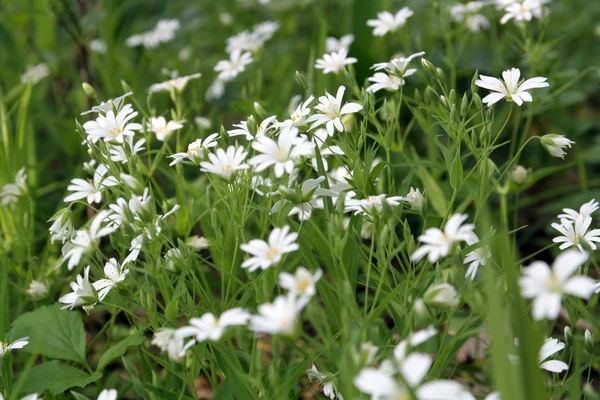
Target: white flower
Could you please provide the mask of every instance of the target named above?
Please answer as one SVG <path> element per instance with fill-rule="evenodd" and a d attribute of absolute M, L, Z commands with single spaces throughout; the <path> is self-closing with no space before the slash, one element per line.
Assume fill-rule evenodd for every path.
<path fill-rule="evenodd" d="M 407 338 L 399 342 L 397 346 L 394 349 L 393 353 L 395 360 L 400 361 L 405 360 L 409 346 L 414 347 L 419 345 L 427 341 L 436 335 L 438 332 L 431 324 L 429 327 L 416 332 L 412 332 Z"/>
<path fill-rule="evenodd" d="M 109 111 L 114 109 L 118 112 L 122 108 L 125 98 L 133 94 L 134 93 L 130 91 L 121 96 L 114 99 L 110 99 L 105 102 L 101 102 L 100 105 L 94 106 L 89 110 L 81 113 L 80 115 L 86 115 L 92 113 L 100 113 L 105 114 Z M 126 105 L 129 107 L 131 105 Z"/>
<path fill-rule="evenodd" d="M 321 386 L 322 391 L 325 396 L 332 400 L 336 399 L 340 400 L 344 400 L 343 396 L 338 391 L 335 385 L 335 379 L 329 376 L 318 371 L 314 364 L 312 364 L 312 368 L 308 371 L 307 375 L 310 381 L 314 381 L 318 382 Z"/>
<path fill-rule="evenodd" d="M 545 370 L 552 372 L 559 373 L 563 371 L 568 370 L 568 365 L 561 361 L 557 360 L 553 360 L 545 361 L 547 358 L 561 350 L 565 348 L 565 343 L 561 342 L 557 339 L 551 338 L 546 338 L 544 343 L 540 350 L 538 355 L 538 359 L 540 363 L 540 367 Z"/>
<path fill-rule="evenodd" d="M 263 46 L 265 41 L 263 37 L 259 34 L 245 30 L 227 39 L 226 52 L 231 54 L 236 51 L 241 52 L 249 51 L 254 52 L 258 50 Z"/>
<path fill-rule="evenodd" d="M 221 80 L 217 79 L 216 79 L 207 90 L 205 93 L 205 99 L 208 101 L 213 101 L 222 97 L 225 91 L 225 82 Z"/>
<path fill-rule="evenodd" d="M 21 398 L 20 400 L 43 400 L 37 396 L 39 395 L 34 393 L 34 394 L 27 395 Z M 5 400 L 1 392 L 0 394 L 0 400 Z"/>
<path fill-rule="evenodd" d="M 199 128 L 207 130 L 211 128 L 212 124 L 210 120 L 208 118 L 200 116 L 198 116 L 194 118 L 195 125 L 196 124 Z"/>
<path fill-rule="evenodd" d="M 143 137 L 136 142 L 133 135 L 128 135 L 125 139 L 122 144 L 108 144 L 109 152 L 111 161 L 115 162 L 120 162 L 124 164 L 128 162 L 129 158 L 128 153 L 132 156 L 140 152 L 145 149 L 144 145 L 146 141 Z"/>
<path fill-rule="evenodd" d="M 422 56 L 426 53 L 422 51 L 413 54 L 407 57 L 398 57 L 394 58 L 389 62 L 379 63 L 375 64 L 370 68 L 376 71 L 384 70 L 390 74 L 395 75 L 401 78 L 405 78 L 410 76 L 414 74 L 417 70 L 414 68 L 408 68 L 408 64 L 414 59 Z"/>
<path fill-rule="evenodd" d="M 373 33 L 374 36 L 383 36 L 390 32 L 394 31 L 405 24 L 408 18 L 414 14 L 412 10 L 407 7 L 402 7 L 395 15 L 387 11 L 377 13 L 377 19 L 371 19 L 367 20 L 367 25 L 374 28 Z"/>
<path fill-rule="evenodd" d="M 204 237 L 202 236 L 195 235 L 188 237 L 186 240 L 186 244 L 195 250 L 200 250 L 208 248 L 210 245 L 210 241 Z"/>
<path fill-rule="evenodd" d="M 168 139 L 174 131 L 183 128 L 182 121 L 168 121 L 162 116 L 157 117 L 152 117 L 147 124 L 147 129 L 150 131 L 155 133 L 158 141 L 164 141 Z"/>
<path fill-rule="evenodd" d="M 137 236 L 131 241 L 130 246 L 130 250 L 129 248 L 130 253 L 125 259 L 122 264 L 125 264 L 136 261 L 142 248 L 144 235 L 142 234 Z"/>
<path fill-rule="evenodd" d="M 286 226 L 280 228 L 274 228 L 269 235 L 268 242 L 257 239 L 250 240 L 248 244 L 242 244 L 240 248 L 253 256 L 242 263 L 241 268 L 247 268 L 251 273 L 259 268 L 264 270 L 281 261 L 283 255 L 295 251 L 299 249 L 299 245 L 295 242 L 298 236 L 297 232 L 289 233 L 290 227 Z"/>
<path fill-rule="evenodd" d="M 540 139 L 541 143 L 548 152 L 554 157 L 564 159 L 566 152 L 562 149 L 570 148 L 572 144 L 575 144 L 575 142 L 568 139 L 562 135 L 550 134 L 546 134 Z"/>
<path fill-rule="evenodd" d="M 240 145 L 239 147 L 229 146 L 226 151 L 220 148 L 216 150 L 216 154 L 210 153 L 208 155 L 210 162 L 206 161 L 200 163 L 201 171 L 206 172 L 214 173 L 229 180 L 236 171 L 246 169 L 250 166 L 244 163 L 248 153 Z"/>
<path fill-rule="evenodd" d="M 201 73 L 196 73 L 191 75 L 180 77 L 174 78 L 164 82 L 151 85 L 149 89 L 151 93 L 164 91 L 173 92 L 182 92 L 185 88 L 190 80 L 197 79 L 201 77 Z"/>
<path fill-rule="evenodd" d="M 436 380 L 426 383 L 422 383 L 433 361 L 430 356 L 419 353 L 413 353 L 397 364 L 386 359 L 379 368 L 365 368 L 361 370 L 354 380 L 355 385 L 361 392 L 372 395 L 372 399 L 388 400 L 397 399 L 412 398 L 411 391 L 417 400 L 474 400 L 475 398 L 459 383 L 449 380 Z M 393 376 L 398 372 L 403 378 L 402 383 Z"/>
<path fill-rule="evenodd" d="M 424 198 L 424 192 L 422 193 L 419 189 L 415 189 L 411 187 L 408 194 L 404 197 L 402 199 L 411 205 L 412 209 L 416 210 L 420 210 L 422 207 L 425 199 Z"/>
<path fill-rule="evenodd" d="M 276 177 L 281 177 L 285 173 L 291 174 L 295 166 L 298 159 L 303 156 L 308 156 L 312 154 L 313 146 L 311 142 L 304 141 L 299 138 L 297 129 L 292 129 L 281 132 L 276 141 L 266 136 L 257 137 L 252 143 L 252 148 L 261 153 L 255 156 L 249 160 L 249 164 L 254 166 L 256 171 L 260 172 L 273 165 Z"/>
<path fill-rule="evenodd" d="M 348 53 L 348 49 L 340 49 L 339 51 L 324 54 L 322 58 L 316 60 L 315 68 L 319 69 L 323 69 L 323 73 L 326 74 L 332 72 L 336 74 L 342 70 L 346 66 L 357 62 L 358 60 L 353 57 L 347 57 Z"/>
<path fill-rule="evenodd" d="M 375 93 L 381 90 L 385 90 L 394 91 L 398 90 L 401 86 L 405 84 L 405 81 L 401 78 L 395 75 L 390 75 L 380 72 L 376 72 L 373 76 L 368 78 L 368 81 L 373 83 L 365 90 Z"/>
<path fill-rule="evenodd" d="M 26 292 L 29 295 L 35 300 L 39 300 L 45 298 L 47 295 L 48 291 L 48 287 L 42 282 L 36 280 L 32 280 Z"/>
<path fill-rule="evenodd" d="M 438 228 L 428 228 L 423 234 L 419 236 L 418 240 L 424 244 L 411 255 L 411 260 L 418 261 L 427 254 L 429 262 L 433 263 L 445 256 L 449 253 L 455 243 L 461 241 L 466 241 L 473 234 L 474 226 L 473 224 L 460 225 L 469 217 L 463 214 L 455 214 L 448 219 L 443 231 Z"/>
<path fill-rule="evenodd" d="M 326 52 L 328 53 L 337 52 L 343 49 L 349 50 L 350 46 L 353 42 L 355 38 L 353 34 L 348 34 L 343 36 L 339 39 L 332 37 L 327 37 L 325 42 Z"/>
<path fill-rule="evenodd" d="M 316 282 L 322 277 L 322 270 L 318 269 L 313 275 L 310 271 L 303 267 L 298 267 L 294 275 L 285 272 L 279 273 L 279 285 L 282 289 L 286 289 L 291 293 L 298 296 L 300 298 L 308 298 L 313 297 L 316 293 Z"/>
<path fill-rule="evenodd" d="M 506 24 L 509 20 L 514 19 L 516 23 L 521 23 L 525 21 L 531 21 L 534 17 L 540 19 L 544 11 L 542 1 L 538 0 L 519 0 L 521 1 L 516 1 L 511 4 L 506 6 L 505 10 L 506 14 L 500 20 L 501 24 Z"/>
<path fill-rule="evenodd" d="M 107 52 L 107 46 L 105 42 L 99 39 L 93 39 L 92 41 L 91 39 L 89 46 L 91 51 L 94 52 L 98 53 L 102 53 L 102 54 Z"/>
<path fill-rule="evenodd" d="M 119 265 L 115 258 L 110 258 L 108 262 L 105 264 L 104 271 L 106 278 L 96 281 L 93 285 L 96 290 L 98 290 L 98 297 L 101 302 L 104 299 L 111 289 L 115 288 L 120 283 L 124 281 L 130 270 L 124 268 L 125 262 L 123 265 Z"/>
<path fill-rule="evenodd" d="M 310 127 L 311 130 L 324 124 L 326 125 L 327 132 L 332 137 L 336 129 L 341 133 L 345 130 L 340 118 L 342 115 L 355 113 L 362 110 L 362 106 L 356 103 L 347 103 L 342 106 L 342 100 L 345 90 L 345 86 L 340 86 L 335 97 L 326 92 L 326 96 L 319 97 L 319 104 L 314 107 L 321 113 L 310 116 L 307 120 L 308 123 L 313 121 L 313 123 Z"/>
<path fill-rule="evenodd" d="M 579 214 L 585 218 L 591 217 L 591 214 L 595 212 L 599 208 L 599 204 L 594 198 L 588 202 L 583 204 L 580 208 L 578 212 L 572 209 L 566 208 L 563 209 L 563 214 L 559 214 L 558 217 L 560 219 L 568 219 L 574 222 Z"/>
<path fill-rule="evenodd" d="M 168 166 L 172 166 L 182 162 L 187 161 L 197 164 L 204 158 L 204 149 L 208 149 L 217 146 L 217 141 L 220 137 L 218 133 L 215 133 L 210 135 L 204 139 L 198 139 L 188 145 L 188 149 L 186 153 L 176 153 L 168 157 L 175 159 Z"/>
<path fill-rule="evenodd" d="M 94 174 L 92 182 L 77 178 L 72 180 L 70 185 L 66 189 L 73 192 L 63 200 L 66 202 L 71 202 L 85 198 L 89 204 L 98 203 L 102 201 L 102 191 L 107 187 L 115 186 L 119 184 L 117 180 L 112 176 L 105 176 L 108 171 L 104 164 L 100 164 L 97 168 Z"/>
<path fill-rule="evenodd" d="M 270 131 L 277 128 L 278 125 L 277 121 L 276 116 L 270 116 L 257 125 L 256 126 L 256 133 L 254 134 L 251 132 L 247 121 L 241 121 L 240 124 L 234 124 L 233 126 L 237 128 L 226 131 L 230 137 L 240 136 L 244 135 L 247 140 L 252 140 L 256 138 L 264 136 Z"/>
<path fill-rule="evenodd" d="M 295 329 L 298 317 L 303 307 L 302 303 L 292 295 L 284 296 L 277 296 L 273 303 L 266 303 L 258 306 L 259 315 L 253 315 L 250 320 L 249 325 L 249 329 L 258 333 L 277 334 L 281 334 L 288 335 L 293 333 Z"/>
<path fill-rule="evenodd" d="M 75 237 L 64 245 L 61 250 L 63 254 L 63 259 L 61 263 L 68 260 L 68 269 L 71 270 L 78 265 L 83 255 L 93 250 L 98 243 L 99 239 L 114 232 L 117 228 L 109 224 L 108 226 L 102 227 L 102 223 L 106 222 L 108 217 L 112 214 L 112 210 L 101 210 L 96 216 L 92 222 L 89 229 L 79 230 L 75 232 Z"/>
<path fill-rule="evenodd" d="M 242 52 L 236 49 L 230 55 L 230 60 L 222 60 L 218 62 L 214 68 L 215 71 L 219 72 L 218 80 L 226 82 L 233 79 L 242 72 L 245 71 L 245 67 L 253 62 L 252 54 L 248 52 Z"/>
<path fill-rule="evenodd" d="M 118 393 L 116 389 L 104 389 L 99 395 L 97 399 L 98 400 L 117 400 Z"/>
<path fill-rule="evenodd" d="M 482 7 L 486 5 L 486 3 L 482 1 L 471 1 L 463 5 L 459 3 L 450 7 L 451 19 L 456 22 L 464 22 L 468 29 L 473 32 L 478 32 L 482 29 L 489 29 L 490 24 L 486 17 L 478 13 Z"/>
<path fill-rule="evenodd" d="M 47 64 L 41 63 L 35 66 L 28 65 L 25 73 L 21 74 L 21 82 L 25 84 L 31 81 L 33 85 L 34 85 L 44 78 L 50 75 L 50 70 Z"/>
<path fill-rule="evenodd" d="M 175 330 L 170 328 L 162 328 L 154 333 L 154 337 L 150 344 L 158 346 L 161 351 L 167 351 L 170 358 L 177 363 L 181 363 L 184 359 L 186 351 L 194 344 L 193 340 L 184 345 L 184 339 L 175 337 Z"/>
<path fill-rule="evenodd" d="M 523 270 L 523 275 L 519 281 L 523 298 L 534 298 L 532 312 L 533 316 L 537 321 L 546 318 L 551 320 L 556 319 L 560 311 L 563 294 L 568 294 L 589 300 L 595 289 L 595 281 L 590 277 L 578 275 L 572 276 L 577 269 L 587 260 L 588 255 L 577 250 L 568 250 L 558 255 L 551 268 L 544 261 L 536 261 Z"/>
<path fill-rule="evenodd" d="M 156 26 L 152 30 L 131 36 L 126 41 L 127 47 L 132 47 L 143 46 L 147 48 L 156 48 L 160 43 L 172 41 L 175 36 L 175 32 L 180 28 L 180 22 L 176 19 L 167 19 L 165 20 L 159 20 Z"/>
<path fill-rule="evenodd" d="M 68 308 L 72 310 L 74 307 L 81 306 L 85 306 L 92 309 L 98 300 L 98 295 L 95 289 L 89 280 L 89 274 L 90 266 L 87 266 L 84 270 L 84 275 L 78 274 L 76 278 L 76 282 L 71 282 L 70 285 L 72 292 L 65 295 L 58 299 L 59 302 L 65 304 L 62 309 Z"/>
<path fill-rule="evenodd" d="M 15 177 L 15 183 L 10 183 L 3 186 L 0 192 L 0 204 L 5 206 L 9 204 L 17 202 L 18 198 L 25 196 L 27 193 L 27 173 L 25 168 L 23 166 L 17 173 Z"/>
<path fill-rule="evenodd" d="M 529 102 L 533 101 L 531 94 L 527 93 L 530 89 L 548 87 L 549 83 L 546 82 L 547 78 L 541 77 L 537 77 L 526 80 L 520 83 L 520 71 L 517 67 L 503 72 L 502 75 L 503 81 L 497 78 L 481 75 L 479 79 L 475 81 L 475 85 L 487 89 L 497 93 L 492 93 L 486 96 L 482 99 L 483 103 L 488 105 L 488 107 L 505 98 L 509 101 L 514 101 L 519 107 L 525 102 Z"/>
<path fill-rule="evenodd" d="M 299 127 L 307 125 L 307 119 L 309 116 L 311 111 L 310 104 L 315 98 L 311 95 L 307 100 L 302 103 L 298 104 L 294 111 L 290 114 L 290 119 L 286 120 L 279 124 L 283 130 L 288 130 L 294 127 Z"/>
<path fill-rule="evenodd" d="M 589 231 L 588 230 L 592 222 L 592 218 L 581 215 L 577 215 L 575 221 L 563 218 L 560 224 L 552 223 L 551 226 L 563 235 L 553 238 L 553 243 L 562 243 L 559 248 L 562 250 L 566 249 L 572 246 L 576 246 L 580 251 L 584 252 L 588 247 L 595 251 L 598 248 L 594 242 L 600 242 L 600 229 L 593 229 Z"/>
<path fill-rule="evenodd" d="M 485 266 L 487 262 L 491 257 L 491 253 L 488 245 L 485 245 L 470 252 L 465 256 L 464 260 L 464 264 L 470 264 L 464 278 L 469 277 L 474 280 L 480 265 Z M 479 239 L 476 234 L 473 233 L 466 241 L 469 246 L 478 243 Z"/>
<path fill-rule="evenodd" d="M 430 305 L 435 307 L 446 308 L 451 308 L 459 305 L 460 299 L 456 290 L 453 286 L 447 283 L 440 283 L 442 284 L 431 285 L 426 291 L 423 296 L 424 301 Z"/>
<path fill-rule="evenodd" d="M 18 339 L 9 344 L 10 343 L 0 341 L 0 358 L 1 358 L 11 350 L 20 349 L 27 345 L 30 342 L 28 341 L 29 337 L 24 337 L 19 339 Z"/>
<path fill-rule="evenodd" d="M 224 312 L 217 318 L 211 313 L 205 313 L 199 318 L 191 318 L 189 321 L 190 326 L 185 326 L 180 328 L 175 331 L 175 338 L 182 339 L 193 336 L 196 344 L 207 340 L 218 341 L 222 336 L 226 328 L 233 326 L 246 325 L 251 316 L 244 308 L 234 308 Z"/>
<path fill-rule="evenodd" d="M 174 271 L 177 264 L 181 263 L 183 260 L 182 254 L 180 249 L 176 248 L 170 248 L 166 253 L 164 257 L 165 260 L 167 264 L 167 269 L 171 271 Z"/>
<path fill-rule="evenodd" d="M 365 199 L 348 199 L 345 204 L 344 212 L 354 212 L 355 215 L 366 215 L 373 216 L 378 213 L 383 209 L 383 204 L 386 203 L 390 206 L 395 206 L 399 205 L 402 198 L 398 196 L 388 197 L 384 194 L 371 196 Z"/>
<path fill-rule="evenodd" d="M 253 27 L 253 33 L 260 37 L 262 41 L 266 41 L 272 38 L 275 32 L 279 29 L 280 25 L 278 21 L 265 21 L 258 24 Z"/>
<path fill-rule="evenodd" d="M 142 125 L 138 123 L 128 123 L 139 114 L 128 104 L 123 107 L 116 115 L 112 109 L 108 110 L 105 115 L 99 114 L 96 120 L 88 121 L 82 125 L 90 141 L 95 142 L 99 139 L 102 139 L 106 142 L 113 142 L 122 143 L 127 135 L 134 135 L 135 131 L 142 129 Z"/>

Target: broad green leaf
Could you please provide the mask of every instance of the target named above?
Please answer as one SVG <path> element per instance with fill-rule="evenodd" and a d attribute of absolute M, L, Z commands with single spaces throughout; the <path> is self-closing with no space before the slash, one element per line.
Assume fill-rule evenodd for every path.
<path fill-rule="evenodd" d="M 52 306 L 44 306 L 34 311 L 22 315 L 13 322 L 13 328 L 10 339 L 14 340 L 23 337 L 29 337 L 29 344 L 22 349 L 22 351 L 58 359 L 74 361 L 81 363 L 85 362 L 85 332 L 80 314 L 73 311 L 61 310 L 61 304 L 56 304 Z"/>
<path fill-rule="evenodd" d="M 48 389 L 53 396 L 61 393 L 72 387 L 84 387 L 90 383 L 99 379 L 103 375 L 96 373 L 91 375 L 78 368 L 70 366 L 55 360 L 55 361 L 46 362 L 31 369 L 28 374 L 27 393 L 41 393 Z"/>
<path fill-rule="evenodd" d="M 117 343 L 111 346 L 107 351 L 103 353 L 98 363 L 97 370 L 100 371 L 106 367 L 110 362 L 124 355 L 127 349 L 131 346 L 136 346 L 144 343 L 145 337 L 142 332 L 136 332 L 136 333 Z"/>

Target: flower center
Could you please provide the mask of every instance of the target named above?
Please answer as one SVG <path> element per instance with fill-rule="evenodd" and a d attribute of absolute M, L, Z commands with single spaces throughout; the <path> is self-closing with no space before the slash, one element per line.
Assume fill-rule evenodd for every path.
<path fill-rule="evenodd" d="M 288 152 L 283 149 L 278 149 L 275 154 L 275 159 L 279 162 L 284 162 L 288 161 Z"/>
<path fill-rule="evenodd" d="M 270 261 L 273 261 L 278 257 L 280 253 L 279 249 L 275 248 L 269 248 L 266 252 L 264 257 Z"/>
<path fill-rule="evenodd" d="M 190 154 L 193 154 L 199 151 L 200 150 L 200 146 L 190 146 L 192 147 L 188 147 L 188 152 L 186 153 Z"/>
<path fill-rule="evenodd" d="M 293 122 L 297 122 L 301 117 L 299 114 L 299 113 L 296 112 L 291 115 L 291 119 Z"/>
<path fill-rule="evenodd" d="M 116 136 L 122 132 L 121 128 L 117 127 L 113 127 L 115 128 L 110 129 L 109 133 L 113 136 Z"/>
<path fill-rule="evenodd" d="M 231 173 L 233 171 L 233 167 L 229 164 L 226 165 L 221 168 L 222 172 L 222 173 L 227 174 Z"/>
<path fill-rule="evenodd" d="M 562 287 L 560 279 L 553 273 L 551 273 L 549 279 L 545 282 L 545 286 L 548 291 L 557 293 L 561 293 L 562 291 Z"/>
<path fill-rule="evenodd" d="M 296 284 L 298 292 L 304 294 L 309 286 L 311 285 L 311 281 L 307 279 L 302 279 Z"/>

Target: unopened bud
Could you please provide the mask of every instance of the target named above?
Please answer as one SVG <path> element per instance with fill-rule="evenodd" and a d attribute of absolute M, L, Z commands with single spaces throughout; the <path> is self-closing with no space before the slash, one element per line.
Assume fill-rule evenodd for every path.
<path fill-rule="evenodd" d="M 518 184 L 522 184 L 527 180 L 528 176 L 528 171 L 523 166 L 519 165 L 517 165 L 511 173 L 511 177 L 514 182 Z"/>
<path fill-rule="evenodd" d="M 267 117 L 267 113 L 265 109 L 257 102 L 255 102 L 253 103 L 254 109 L 259 117 L 262 119 L 266 118 Z"/>
<path fill-rule="evenodd" d="M 82 83 L 82 88 L 84 92 L 85 92 L 87 96 L 96 101 L 98 100 L 97 94 L 95 90 L 91 85 L 86 82 Z"/>
<path fill-rule="evenodd" d="M 586 328 L 584 335 L 584 340 L 585 346 L 587 351 L 591 353 L 593 351 L 594 343 L 594 335 L 587 329 Z"/>
<path fill-rule="evenodd" d="M 435 285 L 431 286 L 425 293 L 423 297 L 425 304 L 438 308 L 453 308 L 459 304 L 459 297 L 457 292 L 455 288 L 451 285 L 447 283 L 442 283 Z"/>

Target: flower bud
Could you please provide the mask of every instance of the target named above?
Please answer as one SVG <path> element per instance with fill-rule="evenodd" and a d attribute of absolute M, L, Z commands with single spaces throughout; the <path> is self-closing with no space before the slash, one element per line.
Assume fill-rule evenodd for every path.
<path fill-rule="evenodd" d="M 440 284 L 434 285 L 428 288 L 423 297 L 425 304 L 433 307 L 440 308 L 451 308 L 457 306 L 459 303 L 459 297 L 457 292 L 455 288 L 451 285 L 447 283 L 442 283 Z"/>
<path fill-rule="evenodd" d="M 422 65 L 427 72 L 434 77 L 437 75 L 437 72 L 435 67 L 431 62 L 424 58 L 421 58 L 421 61 Z"/>
<path fill-rule="evenodd" d="M 98 98 L 95 90 L 91 85 L 86 82 L 83 82 L 82 84 L 82 88 L 86 95 L 92 99 L 97 101 Z"/>
<path fill-rule="evenodd" d="M 569 326 L 565 326 L 564 331 L 564 339 L 565 343 L 569 346 L 571 346 L 573 342 L 572 339 L 572 331 L 570 327 Z"/>
<path fill-rule="evenodd" d="M 469 102 L 466 93 L 463 96 L 461 103 L 460 110 L 460 115 L 464 118 L 467 114 L 469 106 Z"/>
<path fill-rule="evenodd" d="M 477 93 L 473 93 L 473 97 L 472 95 L 473 101 L 474 103 L 477 108 L 478 109 L 479 109 L 483 108 L 483 104 L 481 98 Z"/>
<path fill-rule="evenodd" d="M 259 117 L 262 119 L 266 118 L 268 115 L 266 111 L 258 102 L 255 102 L 253 103 L 254 109 Z"/>
<path fill-rule="evenodd" d="M 552 134 L 548 134 L 541 137 L 540 140 L 541 143 L 550 154 L 554 157 L 564 159 L 566 152 L 562 149 L 566 148 L 570 148 L 572 144 L 575 144 L 575 142 L 568 139 L 562 135 Z"/>
<path fill-rule="evenodd" d="M 258 128 L 256 120 L 254 116 L 252 115 L 250 115 L 247 119 L 247 124 L 248 130 L 252 136 L 256 136 Z"/>
<path fill-rule="evenodd" d="M 123 182 L 131 189 L 135 191 L 141 191 L 143 188 L 142 184 L 134 177 L 130 175 L 124 173 L 120 173 L 120 177 Z"/>
<path fill-rule="evenodd" d="M 308 82 L 306 78 L 303 74 L 298 71 L 296 71 L 296 79 L 297 81 L 305 90 L 309 90 L 309 87 Z"/>
<path fill-rule="evenodd" d="M 30 295 L 33 300 L 40 300 L 46 297 L 48 293 L 48 287 L 43 283 L 39 281 L 33 280 L 32 281 L 28 289 L 26 292 Z"/>
<path fill-rule="evenodd" d="M 584 341 L 586 350 L 591 353 L 593 351 L 594 343 L 594 335 L 587 329 L 586 328 L 584 335 Z"/>
<path fill-rule="evenodd" d="M 511 178 L 514 182 L 518 184 L 522 184 L 527 180 L 528 176 L 528 172 L 523 166 L 519 165 L 517 165 L 511 173 Z"/>

